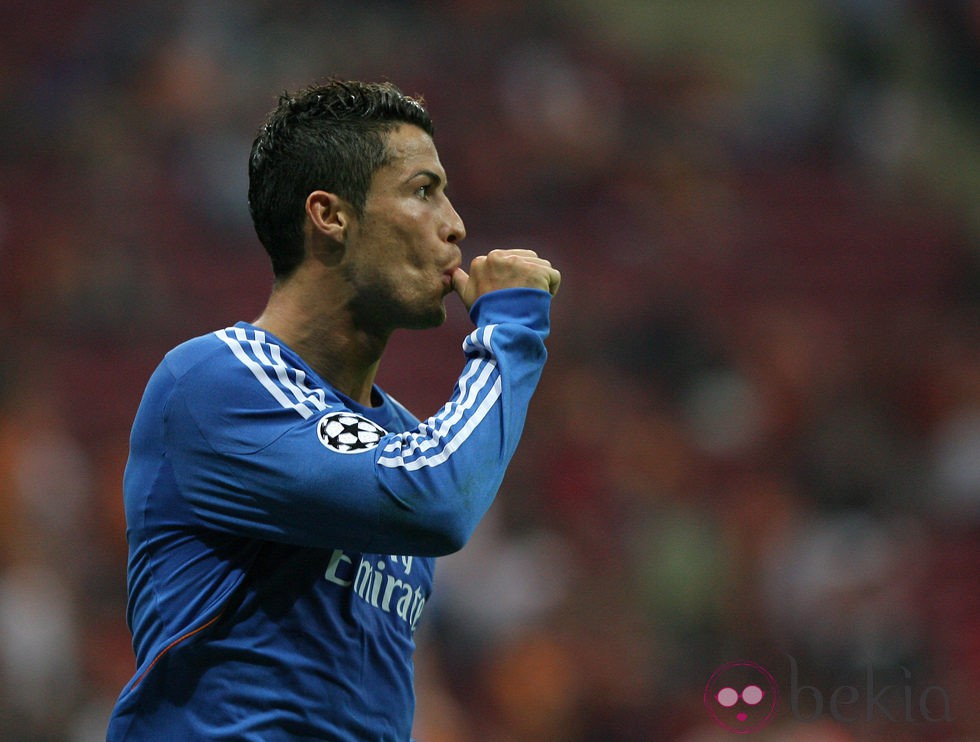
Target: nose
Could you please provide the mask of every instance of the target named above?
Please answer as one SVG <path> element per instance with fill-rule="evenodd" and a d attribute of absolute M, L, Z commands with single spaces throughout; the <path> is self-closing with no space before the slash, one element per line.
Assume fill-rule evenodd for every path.
<path fill-rule="evenodd" d="M 444 229 L 445 233 L 443 239 L 451 244 L 455 244 L 465 239 L 466 233 L 465 226 L 462 219 L 451 204 L 447 199 L 446 203 L 448 212 L 447 217 L 444 223 Z"/>

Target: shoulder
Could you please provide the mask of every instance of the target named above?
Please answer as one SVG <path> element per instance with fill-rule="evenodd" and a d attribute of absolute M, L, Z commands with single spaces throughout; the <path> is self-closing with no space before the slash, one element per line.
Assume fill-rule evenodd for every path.
<path fill-rule="evenodd" d="M 228 353 L 228 348 L 219 338 L 219 334 L 234 328 L 226 328 L 187 340 L 176 346 L 165 355 L 163 363 L 173 376 L 179 378 L 185 376 L 193 370 L 199 370 L 203 363 L 205 369 L 215 362 L 220 363 Z"/>
<path fill-rule="evenodd" d="M 167 354 L 157 375 L 162 376 L 159 395 L 171 440 L 184 442 L 203 437 L 211 451 L 246 453 L 258 451 L 297 426 L 314 425 L 328 410 L 339 406 L 335 396 L 291 350 L 257 328 L 242 323 L 185 341 Z"/>
<path fill-rule="evenodd" d="M 297 413 L 305 419 L 327 408 L 331 393 L 295 354 L 275 338 L 250 325 L 240 323 L 186 341 L 169 352 L 163 361 L 182 394 L 202 400 L 220 399 L 233 408 L 278 408 Z"/>

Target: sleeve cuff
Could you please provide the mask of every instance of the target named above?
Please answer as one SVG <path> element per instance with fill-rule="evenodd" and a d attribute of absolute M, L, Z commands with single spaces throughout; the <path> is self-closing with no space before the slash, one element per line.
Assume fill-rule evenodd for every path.
<path fill-rule="evenodd" d="M 549 330 L 549 313 L 552 296 L 547 290 L 530 288 L 510 288 L 493 291 L 482 296 L 470 308 L 470 316 L 475 325 L 480 326 L 495 324 L 513 323 L 523 325 L 535 331 L 546 335 Z"/>

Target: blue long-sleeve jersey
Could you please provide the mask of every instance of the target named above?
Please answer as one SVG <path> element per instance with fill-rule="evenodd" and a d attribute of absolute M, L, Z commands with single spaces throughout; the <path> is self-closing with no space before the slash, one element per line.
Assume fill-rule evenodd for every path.
<path fill-rule="evenodd" d="M 129 551 L 129 619 L 138 668 L 116 702 L 107 740 L 363 740 L 405 742 L 410 736 L 415 703 L 413 685 L 413 634 L 432 586 L 434 557 L 460 549 L 492 502 L 519 439 L 529 401 L 544 365 L 550 295 L 534 289 L 506 289 L 483 296 L 470 310 L 477 328 L 463 341 L 466 363 L 447 405 L 422 423 L 377 387 L 374 407 L 360 406 L 323 381 L 302 359 L 271 335 L 245 322 L 187 342 L 170 351 L 150 379 L 134 423 L 124 485 Z"/>

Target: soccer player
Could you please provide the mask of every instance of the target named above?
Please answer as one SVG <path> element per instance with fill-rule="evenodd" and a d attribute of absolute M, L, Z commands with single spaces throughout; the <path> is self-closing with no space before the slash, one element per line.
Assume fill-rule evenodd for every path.
<path fill-rule="evenodd" d="M 116 703 L 108 729 L 108 740 L 293 740 L 408 741 L 413 722 L 413 635 L 432 587 L 434 558 L 461 549 L 494 498 L 524 425 L 525 413 L 545 361 L 550 302 L 561 281 L 557 270 L 530 250 L 495 250 L 460 267 L 464 224 L 446 196 L 446 175 L 434 145 L 431 119 L 422 104 L 391 85 L 333 80 L 281 98 L 254 141 L 249 164 L 249 205 L 259 239 L 271 257 L 275 285 L 260 317 L 187 341 L 168 353 L 150 379 L 134 422 L 124 488 L 129 548 L 128 615 L 138 667 Z M 445 320 L 445 298 L 455 291 L 476 327 L 463 341 L 462 371 L 446 405 L 422 423 L 373 382 L 386 343 L 394 329 L 435 327 Z"/>

